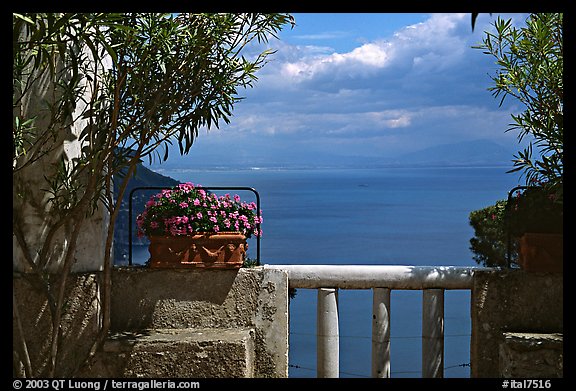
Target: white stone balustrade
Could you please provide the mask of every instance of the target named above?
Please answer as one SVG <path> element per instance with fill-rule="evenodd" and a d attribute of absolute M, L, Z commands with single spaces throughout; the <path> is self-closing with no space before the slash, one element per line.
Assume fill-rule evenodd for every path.
<path fill-rule="evenodd" d="M 318 289 L 317 320 L 317 377 L 339 377 L 338 289 L 373 289 L 372 356 L 372 377 L 385 378 L 390 377 L 390 291 L 394 289 L 423 290 L 422 335 L 422 377 L 443 377 L 444 351 L 444 289 L 459 289 L 468 290 L 472 288 L 472 278 L 475 271 L 492 269 L 477 267 L 380 265 L 265 265 L 264 268 L 285 270 L 288 274 L 289 286 L 293 288 Z"/>

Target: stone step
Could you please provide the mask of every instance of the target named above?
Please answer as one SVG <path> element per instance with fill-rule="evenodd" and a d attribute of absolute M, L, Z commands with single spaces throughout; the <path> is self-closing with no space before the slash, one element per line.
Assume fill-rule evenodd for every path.
<path fill-rule="evenodd" d="M 254 330 L 250 328 L 228 329 L 207 328 L 209 329 L 161 329 L 145 330 L 133 333 L 123 332 L 111 335 L 91 366 L 90 372 L 100 374 L 104 377 L 118 378 L 122 377 L 139 378 L 248 378 L 253 377 L 255 356 L 254 347 Z"/>
<path fill-rule="evenodd" d="M 504 340 L 500 345 L 499 355 L 500 357 L 500 372 L 502 377 L 511 378 L 540 378 L 563 377 L 563 334 L 559 333 L 537 333 L 515 332 L 504 332 Z"/>

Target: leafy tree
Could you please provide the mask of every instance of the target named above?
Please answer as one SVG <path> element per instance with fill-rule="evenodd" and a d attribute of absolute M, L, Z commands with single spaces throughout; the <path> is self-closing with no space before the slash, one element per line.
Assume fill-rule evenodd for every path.
<path fill-rule="evenodd" d="M 495 74 L 491 77 L 495 85 L 489 88 L 495 97 L 501 97 L 500 106 L 508 96 L 515 99 L 525 107 L 523 112 L 511 115 L 513 121 L 507 131 L 513 130 L 518 132 L 519 142 L 527 136 L 531 137 L 528 147 L 514 156 L 514 168 L 508 172 L 522 171 L 528 185 L 543 184 L 551 187 L 562 203 L 563 185 L 563 13 L 536 13 L 529 16 L 524 27 L 517 28 L 512 25 L 511 20 L 506 21 L 499 18 L 494 22 L 495 32 L 487 32 L 482 44 L 474 47 L 494 57 L 498 68 Z M 534 145 L 538 150 L 538 154 L 533 154 Z"/>
<path fill-rule="evenodd" d="M 515 28 L 509 20 L 498 19 L 494 22 L 495 32 L 488 32 L 480 45 L 474 47 L 495 58 L 498 68 L 492 79 L 495 85 L 489 88 L 495 97 L 500 97 L 500 107 L 507 96 L 516 99 L 525 109 L 520 113 L 511 115 L 513 121 L 507 131 L 517 131 L 519 142 L 527 136 L 531 139 L 527 147 L 514 156 L 514 168 L 508 172 L 523 171 L 528 189 L 522 198 L 523 204 L 517 204 L 517 199 L 506 209 L 506 201 L 498 201 L 493 205 L 470 213 L 469 220 L 475 231 L 475 236 L 470 241 L 476 262 L 489 266 L 505 266 L 505 252 L 510 239 L 511 262 L 515 264 L 517 257 L 517 245 L 515 237 L 529 225 L 536 225 L 540 229 L 556 231 L 562 227 L 563 183 L 563 13 L 558 13 L 544 14 L 530 14 L 524 27 Z M 472 14 L 472 28 L 477 14 Z M 537 147 L 537 154 L 533 155 L 533 146 Z M 521 214 L 518 205 L 523 205 Z"/>
<path fill-rule="evenodd" d="M 498 200 L 495 204 L 478 210 L 472 211 L 469 215 L 469 222 L 475 233 L 474 237 L 470 239 L 470 250 L 474 253 L 473 258 L 477 263 L 487 267 L 503 267 L 507 265 L 508 242 L 508 229 L 506 215 L 506 208 L 507 200 Z M 516 263 L 517 255 L 516 244 L 515 240 L 510 242 L 511 248 L 511 263 Z"/>
<path fill-rule="evenodd" d="M 239 89 L 254 86 L 256 74 L 274 51 L 264 49 L 251 56 L 252 43 L 265 44 L 292 20 L 288 14 L 178 14 L 126 13 L 43 13 L 39 14 L 13 14 L 13 237 L 21 259 L 27 267 L 27 277 L 44 292 L 50 312 L 52 329 L 46 339 L 50 344 L 48 364 L 34 368 L 28 353 L 26 335 L 17 332 L 17 357 L 14 361 L 14 372 L 25 376 L 73 376 L 74 369 L 58 367 L 62 335 L 61 323 L 66 309 L 66 282 L 75 261 L 75 253 L 82 230 L 96 211 L 106 208 L 109 220 L 103 263 L 102 327 L 91 351 L 92 355 L 105 339 L 109 328 L 111 257 L 114 224 L 128 180 L 142 158 L 167 160 L 169 144 L 177 143 L 181 154 L 188 153 L 201 128 L 211 129 L 231 120 L 234 105 L 240 100 Z M 112 195 L 112 176 L 125 175 L 119 187 L 117 202 Z M 21 326 L 17 305 L 19 301 L 14 297 L 14 324 Z M 32 227 L 39 224 L 43 228 L 30 235 Z"/>

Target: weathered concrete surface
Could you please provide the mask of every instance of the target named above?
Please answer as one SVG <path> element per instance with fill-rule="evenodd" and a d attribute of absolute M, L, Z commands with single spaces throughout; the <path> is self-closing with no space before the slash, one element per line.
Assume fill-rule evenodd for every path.
<path fill-rule="evenodd" d="M 56 377 L 115 377 L 120 367 L 124 376 L 136 376 L 149 372 L 151 377 L 159 377 L 186 373 L 186 377 L 209 377 L 225 375 L 231 377 L 288 377 L 288 281 L 286 272 L 258 267 L 249 269 L 208 271 L 176 270 L 156 270 L 145 268 L 130 268 L 115 269 L 112 274 L 111 331 L 113 338 L 107 341 L 103 351 L 83 368 L 84 363 L 101 327 L 101 294 L 99 273 L 77 273 L 70 276 L 67 287 L 67 301 L 64 311 L 60 349 Z M 24 376 L 22 363 L 24 359 L 23 340 L 34 371 L 32 377 L 46 377 L 50 353 L 51 323 L 49 306 L 45 296 L 29 282 L 30 276 L 14 273 L 13 283 L 14 299 L 13 334 L 14 376 Z M 123 350 L 112 355 L 109 349 L 119 348 L 118 341 L 123 341 L 123 349 L 132 346 L 135 350 L 130 354 Z M 220 369 L 202 365 L 203 363 L 221 361 Z M 177 362 L 186 362 L 173 367 L 171 363 L 174 356 Z M 196 357 L 196 362 L 188 361 L 190 357 Z"/>
<path fill-rule="evenodd" d="M 120 268 L 114 271 L 113 275 L 111 327 L 113 332 L 165 329 L 231 329 L 240 328 L 253 330 L 255 356 L 254 377 L 288 377 L 288 281 L 286 272 L 278 270 L 265 270 L 261 267 L 235 270 L 161 270 L 142 268 Z"/>
<path fill-rule="evenodd" d="M 508 332 L 504 334 L 504 342 L 501 343 L 499 352 L 500 358 L 500 369 L 501 377 L 512 378 L 552 378 L 563 377 L 563 335 L 558 333 L 551 334 L 531 333 L 514 333 Z"/>
<path fill-rule="evenodd" d="M 522 270 L 495 270 L 493 271 L 479 271 L 474 274 L 474 282 L 472 292 L 472 299 L 471 372 L 471 377 L 500 377 L 499 352 L 507 332 L 546 333 L 563 333 L 563 273 L 529 273 Z"/>
<path fill-rule="evenodd" d="M 46 190 L 51 188 L 50 180 L 56 177 L 60 162 L 64 161 L 68 170 L 72 167 L 72 163 L 85 155 L 84 149 L 91 143 L 84 132 L 93 120 L 84 114 L 91 109 L 91 100 L 97 99 L 93 81 L 95 77 L 104 77 L 104 70 L 112 68 L 112 60 L 101 47 L 97 48 L 103 55 L 99 61 L 94 61 L 91 49 L 86 46 L 80 47 L 78 83 L 75 89 L 76 101 L 71 113 L 59 123 L 53 123 L 56 107 L 63 92 L 55 82 L 48 67 L 41 67 L 37 70 L 28 69 L 23 73 L 29 75 L 23 79 L 28 91 L 17 102 L 13 110 L 13 117 L 19 116 L 23 119 L 35 118 L 33 131 L 37 132 L 38 142 L 31 146 L 27 147 L 28 153 L 21 155 L 13 164 L 18 170 L 13 172 L 13 217 L 22 233 L 26 243 L 25 249 L 35 263 L 39 264 L 38 254 L 53 229 L 54 235 L 48 247 L 47 257 L 50 261 L 44 268 L 49 272 L 56 272 L 62 267 L 71 230 L 71 224 L 67 223 L 56 228 L 53 206 L 50 201 L 52 194 Z M 73 255 L 75 260 L 71 270 L 75 272 L 96 272 L 102 270 L 105 250 L 106 236 L 109 223 L 109 213 L 103 203 L 99 202 L 96 212 L 84 220 Z M 13 271 L 30 272 L 31 268 L 25 260 L 24 250 L 13 235 Z M 63 62 L 57 55 L 53 61 L 58 74 L 62 74 Z M 65 77 L 60 77 L 59 83 L 66 83 Z M 56 130 L 52 133 L 45 133 L 52 127 Z M 28 164 L 31 158 L 35 158 L 33 164 Z M 97 75 L 89 70 L 98 69 Z M 22 35 L 20 39 L 27 39 Z M 19 94 L 15 88 L 14 93 Z"/>
<path fill-rule="evenodd" d="M 256 310 L 259 286 L 262 276 L 255 272 L 243 270 L 218 270 L 212 271 L 178 269 L 174 270 L 139 268 L 121 268 L 114 271 L 112 283 L 112 331 L 117 331 L 159 328 L 195 328 L 243 326 L 249 324 Z"/>
<path fill-rule="evenodd" d="M 87 273 L 72 274 L 68 277 L 65 294 L 68 299 L 63 309 L 62 323 L 59 348 L 59 354 L 55 373 L 56 377 L 70 377 L 78 367 L 87 357 L 92 344 L 95 340 L 100 326 L 101 309 L 100 286 L 100 275 Z M 52 336 L 52 322 L 49 304 L 44 292 L 35 287 L 30 275 L 13 273 L 13 335 L 14 375 L 19 377 L 24 376 L 25 351 L 27 351 L 34 372 L 28 376 L 37 377 L 46 377 L 50 356 L 50 343 Z"/>
<path fill-rule="evenodd" d="M 133 377 L 140 378 L 242 378 L 254 376 L 254 361 L 255 357 L 253 329 L 163 329 L 151 330 L 144 333 L 122 333 L 111 337 L 106 343 L 103 350 L 93 364 L 93 372 L 102 377 L 115 378 Z"/>

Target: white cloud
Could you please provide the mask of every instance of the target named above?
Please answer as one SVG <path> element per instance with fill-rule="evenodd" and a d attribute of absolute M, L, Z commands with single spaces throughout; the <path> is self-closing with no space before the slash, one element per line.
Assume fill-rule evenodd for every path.
<path fill-rule="evenodd" d="M 393 77 L 394 73 L 405 73 L 413 69 L 418 72 L 424 72 L 436 69 L 445 69 L 454 64 L 465 55 L 468 50 L 466 43 L 467 38 L 462 35 L 464 24 L 469 29 L 469 14 L 436 14 L 424 22 L 409 26 L 396 32 L 393 37 L 363 44 L 348 52 L 342 53 L 327 53 L 326 47 L 324 53 L 317 50 L 314 55 L 310 48 L 282 46 L 278 52 L 286 52 L 290 55 L 280 55 L 285 61 L 279 66 L 274 68 L 280 73 L 276 76 L 288 83 L 312 82 L 316 79 L 323 80 L 329 77 L 336 80 L 374 77 L 375 71 L 390 72 L 387 77 Z M 295 51 L 301 53 L 297 60 L 287 60 L 293 57 Z M 468 29 L 467 36 L 472 33 Z M 308 53 L 303 55 L 306 49 Z"/>
<path fill-rule="evenodd" d="M 426 21 L 400 29 L 394 35 L 362 44 L 347 52 L 338 53 L 328 46 L 304 45 L 291 45 L 281 41 L 276 44 L 278 51 L 258 75 L 259 80 L 254 89 L 246 91 L 246 100 L 236 105 L 231 124 L 207 136 L 204 145 L 232 143 L 239 148 L 250 148 L 251 144 L 274 146 L 279 151 L 305 145 L 312 150 L 317 143 L 325 150 L 349 154 L 391 154 L 423 148 L 430 145 L 485 138 L 513 142 L 513 134 L 504 132 L 510 120 L 510 106 L 501 108 L 487 89 L 490 85 L 488 74 L 493 60 L 470 46 L 479 42 L 490 21 L 496 18 L 481 14 L 477 20 L 475 31 L 471 31 L 470 14 L 434 14 Z"/>
<path fill-rule="evenodd" d="M 332 62 L 336 64 L 346 64 L 349 66 L 355 66 L 359 64 L 364 65 L 369 67 L 382 68 L 386 65 L 390 56 L 386 49 L 388 45 L 384 44 L 368 43 L 354 49 L 348 53 L 340 54 L 336 53 L 331 55 L 326 62 Z"/>
<path fill-rule="evenodd" d="M 225 128 L 225 132 L 284 136 L 291 135 L 314 135 L 325 134 L 338 135 L 342 137 L 366 137 L 370 134 L 408 127 L 412 124 L 412 118 L 416 113 L 412 113 L 405 110 L 394 110 L 343 112 L 321 111 L 305 113 L 288 110 L 274 113 L 273 120 L 265 111 L 256 113 L 248 109 L 248 113 L 238 113 L 230 126 Z"/>
<path fill-rule="evenodd" d="M 311 57 L 297 62 L 287 62 L 281 66 L 280 75 L 291 83 L 311 80 L 319 76 L 324 77 L 328 75 L 335 77 L 346 78 L 370 75 L 374 69 L 380 69 L 385 67 L 389 63 L 390 59 L 389 45 L 386 43 L 367 43 L 346 53 L 333 53 L 328 55 Z"/>

